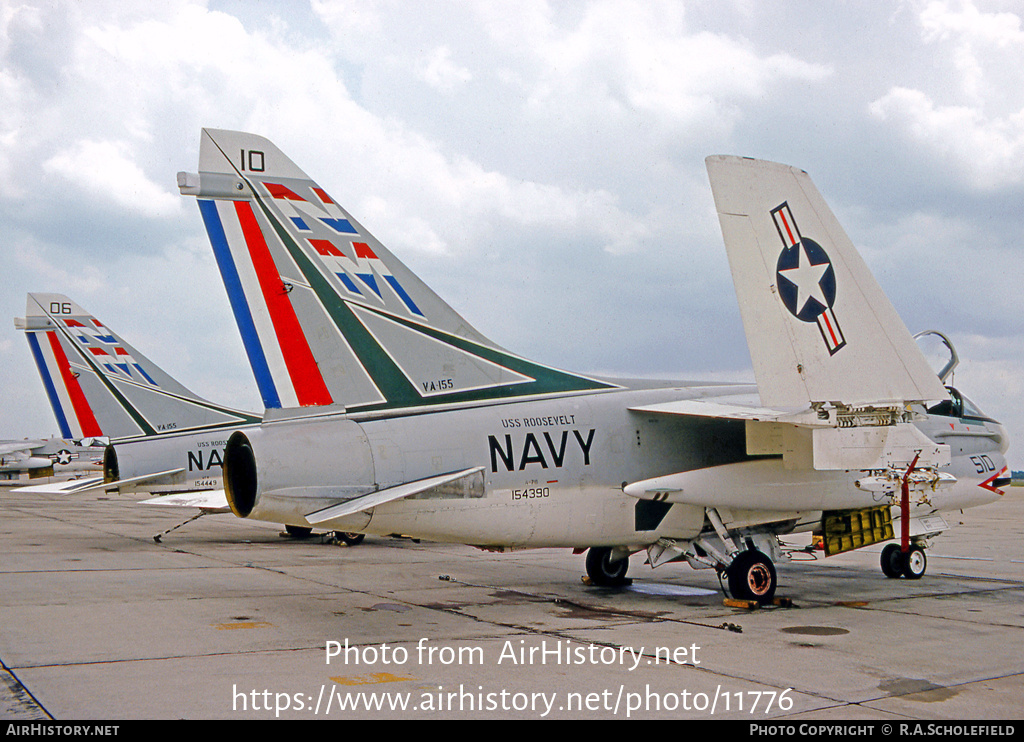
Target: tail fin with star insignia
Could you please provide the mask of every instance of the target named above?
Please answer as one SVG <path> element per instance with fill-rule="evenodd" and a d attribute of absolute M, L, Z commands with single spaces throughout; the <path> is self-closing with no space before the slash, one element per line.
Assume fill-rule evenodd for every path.
<path fill-rule="evenodd" d="M 817 403 L 856 406 L 942 399 L 949 395 L 806 172 L 781 164 L 729 156 L 711 156 L 706 163 L 762 402 L 767 407 L 794 407 Z"/>
<path fill-rule="evenodd" d="M 258 422 L 260 417 L 208 402 L 187 389 L 89 313 L 67 297 L 59 294 L 28 294 L 26 316 L 15 320 L 16 328 L 24 330 L 54 414 L 64 438 L 101 437 L 123 439 L 163 435 L 202 428 L 229 427 Z"/>

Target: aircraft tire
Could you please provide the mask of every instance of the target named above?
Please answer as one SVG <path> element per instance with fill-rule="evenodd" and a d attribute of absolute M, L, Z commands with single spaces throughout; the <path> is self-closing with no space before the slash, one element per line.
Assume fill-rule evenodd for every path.
<path fill-rule="evenodd" d="M 904 560 L 901 548 L 898 544 L 890 543 L 883 548 L 880 560 L 882 572 L 889 578 L 897 578 L 903 576 L 903 564 Z"/>
<path fill-rule="evenodd" d="M 586 570 L 592 584 L 603 587 L 618 587 L 627 583 L 626 575 L 629 565 L 628 558 L 614 562 L 610 561 L 612 547 L 591 547 L 588 551 L 586 559 Z"/>
<path fill-rule="evenodd" d="M 903 561 L 903 575 L 908 579 L 919 579 L 924 576 L 927 568 L 927 558 L 924 549 L 919 546 L 912 546 Z"/>
<path fill-rule="evenodd" d="M 754 600 L 760 603 L 768 603 L 772 601 L 777 587 L 777 573 L 771 560 L 765 554 L 753 549 L 739 553 L 726 571 L 728 578 L 730 595 L 734 598 L 744 600 Z"/>
<path fill-rule="evenodd" d="M 334 535 L 336 539 L 350 546 L 354 546 L 359 544 L 365 539 L 365 534 L 353 532 L 334 531 Z"/>
<path fill-rule="evenodd" d="M 290 536 L 297 539 L 304 539 L 309 537 L 312 533 L 312 527 L 302 527 L 285 524 L 285 532 Z"/>

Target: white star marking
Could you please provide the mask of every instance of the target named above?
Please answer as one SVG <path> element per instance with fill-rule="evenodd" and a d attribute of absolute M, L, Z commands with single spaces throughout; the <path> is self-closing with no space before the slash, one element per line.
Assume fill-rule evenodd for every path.
<path fill-rule="evenodd" d="M 796 268 L 782 270 L 778 272 L 797 287 L 796 314 L 800 314 L 806 306 L 807 301 L 812 298 L 816 300 L 824 307 L 828 307 L 828 302 L 820 286 L 821 279 L 831 265 L 827 262 L 812 266 L 805 247 L 802 242 L 798 255 L 798 264 Z"/>

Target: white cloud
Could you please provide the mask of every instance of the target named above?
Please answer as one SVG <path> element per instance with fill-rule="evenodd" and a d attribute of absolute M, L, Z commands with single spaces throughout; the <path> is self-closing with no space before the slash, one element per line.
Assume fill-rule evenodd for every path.
<path fill-rule="evenodd" d="M 449 93 L 459 85 L 472 80 L 472 73 L 466 68 L 458 65 L 453 61 L 451 49 L 443 45 L 436 48 L 426 56 L 421 59 L 416 68 L 417 76 L 432 86 L 443 92 Z"/>
<path fill-rule="evenodd" d="M 642 114 L 664 117 L 675 122 L 720 127 L 730 125 L 738 117 L 737 102 L 766 95 L 775 82 L 820 81 L 832 74 L 828 66 L 805 62 L 784 52 L 760 56 L 745 39 L 720 32 L 705 31 L 688 22 L 683 4 L 670 2 L 628 3 L 613 1 L 582 4 L 579 16 L 557 14 L 537 6 L 517 25 L 508 23 L 503 14 L 494 11 L 486 26 L 492 37 L 517 58 L 528 56 L 533 75 L 522 82 L 528 87 L 531 106 L 557 108 L 568 104 L 576 109 L 604 111 L 613 116 L 624 110 L 635 109 Z"/>
<path fill-rule="evenodd" d="M 1021 16 L 1016 13 L 999 10 L 983 10 L 978 5 L 993 6 L 991 2 L 976 3 L 970 0 L 936 0 L 926 4 L 919 13 L 922 39 L 933 51 L 942 51 L 944 56 L 948 55 L 958 76 L 949 81 L 955 83 L 967 101 L 984 109 L 996 111 L 1002 116 L 1008 111 L 1017 111 L 1024 107 L 1024 92 L 1019 89 L 1024 80 L 1024 37 Z"/>
<path fill-rule="evenodd" d="M 106 266 L 101 266 L 86 260 L 71 260 L 67 253 L 44 244 L 28 236 L 15 240 L 8 271 L 20 275 L 31 275 L 35 286 L 45 280 L 54 290 L 81 295 L 89 295 L 106 289 L 109 285 L 106 279 Z M 20 296 L 21 305 L 24 306 L 24 296 Z"/>
<path fill-rule="evenodd" d="M 470 238 L 487 234 L 495 216 L 517 225 L 541 225 L 591 232 L 609 245 L 620 245 L 622 228 L 637 219 L 616 209 L 612 195 L 597 189 L 575 189 L 512 178 L 453 152 L 390 117 L 376 115 L 354 100 L 336 68 L 330 49 L 297 47 L 267 31 L 249 32 L 238 19 L 194 5 L 176 5 L 150 19 L 89 19 L 76 40 L 76 79 L 85 91 L 105 101 L 118 99 L 126 114 L 120 120 L 126 139 L 118 142 L 85 140 L 46 159 L 45 168 L 144 215 L 158 218 L 175 212 L 182 199 L 153 184 L 125 153 L 159 143 L 163 109 L 205 125 L 223 125 L 285 135 L 291 139 L 279 142 L 291 156 L 361 216 L 361 202 L 386 192 L 393 203 L 385 229 L 390 236 L 408 235 L 414 250 L 465 251 Z M 451 49 L 440 44 L 424 57 L 409 57 L 410 73 L 418 69 L 435 87 L 448 91 L 471 74 L 453 62 Z M 353 15 L 331 5 L 333 30 L 348 36 L 353 22 L 363 30 L 376 28 L 371 7 Z M 444 213 L 450 225 L 447 239 L 425 227 L 422 215 Z"/>
<path fill-rule="evenodd" d="M 67 181 L 72 187 L 82 189 L 99 200 L 109 202 L 116 207 L 149 217 L 159 218 L 178 215 L 182 210 L 181 197 L 173 195 L 148 179 L 140 167 L 124 153 L 124 143 L 87 141 L 80 141 L 70 148 L 58 153 L 43 163 L 43 170 Z"/>
<path fill-rule="evenodd" d="M 925 4 L 920 12 L 919 17 L 926 41 L 943 40 L 954 38 L 969 44 L 993 45 L 1003 48 L 1024 43 L 1024 35 L 1020 16 L 1009 12 L 985 12 L 979 9 L 975 3 L 968 0 L 935 0 Z"/>
<path fill-rule="evenodd" d="M 967 179 L 977 188 L 990 189 L 1024 183 L 1024 171 L 1020 167 L 1021 157 L 1024 153 L 1024 110 L 1007 117 L 988 118 L 979 108 L 961 105 L 939 106 L 922 91 L 903 88 L 895 88 L 869 105 L 869 112 L 880 120 L 896 125 L 904 134 L 923 148 L 928 156 L 936 156 L 956 165 Z"/>
<path fill-rule="evenodd" d="M 869 112 L 880 120 L 896 125 L 908 139 L 921 146 L 926 155 L 943 157 L 957 167 L 975 188 L 989 189 L 1024 183 L 1024 174 L 1018 164 L 1024 151 L 1024 35 L 1020 16 L 1006 11 L 985 11 L 969 0 L 938 0 L 921 5 L 917 15 L 922 41 L 938 61 L 939 73 L 949 72 L 930 90 L 897 85 L 869 105 Z"/>

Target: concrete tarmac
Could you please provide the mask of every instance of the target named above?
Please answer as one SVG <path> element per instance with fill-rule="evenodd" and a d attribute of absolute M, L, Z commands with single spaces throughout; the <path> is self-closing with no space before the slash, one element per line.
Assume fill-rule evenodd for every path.
<path fill-rule="evenodd" d="M 1008 488 L 1002 502 L 956 514 L 962 524 L 936 539 L 929 553 L 928 573 L 922 580 L 886 579 L 879 569 L 880 545 L 826 559 L 803 554 L 779 567 L 780 592 L 793 606 L 746 610 L 725 606 L 716 573 L 673 564 L 650 570 L 642 553 L 632 557 L 630 588 L 611 591 L 583 584 L 584 556 L 551 549 L 492 554 L 465 547 L 369 537 L 359 547 L 338 546 L 319 536 L 301 541 L 280 536 L 281 528 L 224 515 L 206 516 L 154 541 L 153 536 L 188 518 L 189 512 L 142 505 L 115 495 L 43 497 L 0 490 L 0 717 L 9 720 L 67 720 L 317 718 L 669 718 L 767 720 L 1020 720 L 1024 710 L 1024 489 Z"/>

